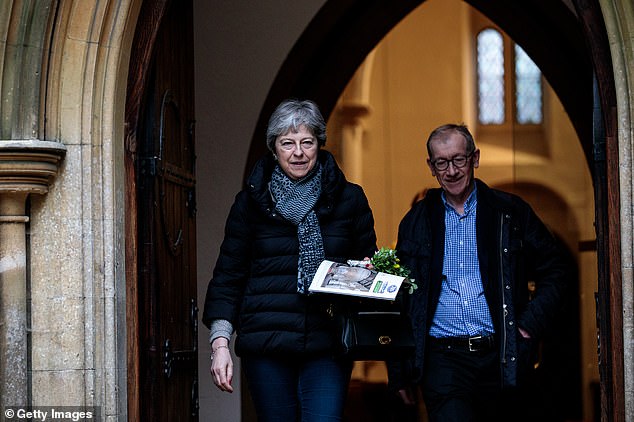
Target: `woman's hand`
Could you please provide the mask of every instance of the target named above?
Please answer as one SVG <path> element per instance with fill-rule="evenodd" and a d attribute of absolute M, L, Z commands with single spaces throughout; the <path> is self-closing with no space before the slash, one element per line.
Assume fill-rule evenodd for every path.
<path fill-rule="evenodd" d="M 374 267 L 371 262 L 371 259 L 365 256 L 363 260 L 347 260 L 347 264 L 350 266 L 355 267 L 360 267 L 369 269 L 373 269 Z"/>
<path fill-rule="evenodd" d="M 233 392 L 232 382 L 233 374 L 233 364 L 227 339 L 220 337 L 213 340 L 211 346 L 212 350 L 211 355 L 211 365 L 210 372 L 212 376 L 214 384 L 222 391 L 229 392 L 229 393 Z"/>

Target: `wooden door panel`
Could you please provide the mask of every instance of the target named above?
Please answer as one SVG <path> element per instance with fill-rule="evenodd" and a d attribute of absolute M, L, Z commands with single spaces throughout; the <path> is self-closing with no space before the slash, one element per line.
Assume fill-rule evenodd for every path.
<path fill-rule="evenodd" d="M 198 420 L 197 349 L 198 311 L 196 306 L 195 183 L 192 6 L 189 1 L 169 2 L 157 34 L 149 70 L 137 135 L 139 150 L 138 164 L 139 292 L 140 374 L 141 378 L 140 405 L 141 420 L 164 421 L 187 421 Z"/>

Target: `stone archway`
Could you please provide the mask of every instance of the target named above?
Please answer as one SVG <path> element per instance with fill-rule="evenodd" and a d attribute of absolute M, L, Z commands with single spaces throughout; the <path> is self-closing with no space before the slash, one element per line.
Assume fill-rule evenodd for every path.
<path fill-rule="evenodd" d="M 0 46 L 2 98 L 11 98 L 11 112 L 3 102 L 0 142 L 25 139 L 58 142 L 68 148 L 57 178 L 46 197 L 31 196 L 30 202 L 31 284 L 32 404 L 99 404 L 109 415 L 126 419 L 128 373 L 125 367 L 125 282 L 124 255 L 125 199 L 123 181 L 124 109 L 130 46 L 142 0 L 70 0 L 33 0 L 29 2 L 3 1 L 0 12 L 3 42 Z M 609 255 L 623 258 L 607 271 L 612 285 L 619 285 L 613 296 L 615 312 L 626 316 L 622 330 L 612 326 L 611 336 L 623 338 L 624 361 L 614 388 L 625 393 L 613 403 L 619 420 L 633 417 L 634 375 L 622 369 L 634 367 L 633 340 L 633 256 L 631 248 L 620 246 L 632 244 L 632 133 L 634 76 L 631 71 L 634 34 L 631 28 L 634 17 L 629 0 L 598 1 L 606 27 L 612 59 L 604 63 L 598 73 L 615 75 L 615 101 L 604 103 L 603 112 L 613 116 L 608 142 L 612 149 L 608 157 L 611 187 L 608 213 Z M 363 1 L 328 2 L 323 11 L 334 10 L 339 18 L 325 25 L 311 44 L 297 43 L 299 47 L 313 46 L 305 54 L 311 54 L 322 46 L 331 45 L 334 34 L 352 35 L 341 47 L 355 52 L 355 56 L 332 62 L 342 77 L 329 80 L 339 83 L 348 79 L 377 38 L 421 0 L 397 2 L 385 16 L 383 27 L 366 27 L 367 11 L 358 13 Z M 281 97 L 311 83 L 309 78 L 298 83 L 293 78 L 287 89 L 275 83 L 261 115 L 266 116 Z M 307 58 L 294 49 L 279 75 L 303 75 Z M 595 64 L 603 46 L 592 45 Z M 323 69 L 315 68 L 311 74 L 320 74 Z M 56 346 L 65 345 L 62 354 Z M 66 362 L 62 356 L 74 356 Z M 595 29 L 589 24 L 586 33 Z"/>
<path fill-rule="evenodd" d="M 3 101 L 0 148 L 9 147 L 24 154 L 38 149 L 64 158 L 57 178 L 45 196 L 30 196 L 27 200 L 28 215 L 24 215 L 28 225 L 26 265 L 30 327 L 25 362 L 29 361 L 26 376 L 28 404 L 35 406 L 81 406 L 101 409 L 102 415 L 126 418 L 125 317 L 125 278 L 123 270 L 123 230 L 125 217 L 122 185 L 123 111 L 129 49 L 140 1 L 35 0 L 3 2 L 0 8 L 0 26 L 3 30 L 1 81 Z M 7 164 L 3 170 L 15 172 L 21 167 L 15 161 Z"/>
<path fill-rule="evenodd" d="M 59 332 L 41 336 L 33 334 L 33 370 L 33 405 L 79 405 L 99 407 L 102 414 L 127 420 L 126 324 L 124 254 L 124 230 L 127 213 L 124 203 L 123 174 L 124 112 L 130 46 L 141 1 L 98 1 L 74 0 L 69 2 L 48 1 L 49 15 L 44 27 L 48 31 L 44 48 L 48 51 L 42 64 L 43 108 L 40 117 L 42 136 L 62 142 L 68 149 L 66 161 L 59 179 L 58 191 L 46 200 L 32 205 L 37 223 L 32 225 L 33 236 L 41 240 L 33 247 L 33 256 L 53 255 L 52 259 L 32 261 L 33 281 L 59 283 L 61 291 L 33 293 L 33 309 L 33 318 L 49 319 L 59 313 Z M 74 349 L 60 353 L 52 346 L 61 341 L 60 337 L 68 339 Z M 62 295 L 62 306 L 47 306 L 46 299 L 55 294 Z M 56 280 L 51 280 L 49 263 L 60 260 Z M 65 362 L 69 353 L 77 357 L 75 361 Z M 58 236 L 50 235 L 59 229 Z"/>
<path fill-rule="evenodd" d="M 609 269 L 611 284 L 614 288 L 610 293 L 613 311 L 623 318 L 621 327 L 613 327 L 611 334 L 613 341 L 613 348 L 606 353 L 605 360 L 612 360 L 621 365 L 622 378 L 614 377 L 610 388 L 619 395 L 608 404 L 614 410 L 615 420 L 629 420 L 634 418 L 634 375 L 631 370 L 625 369 L 634 367 L 634 294 L 633 264 L 634 258 L 632 248 L 621 245 L 632 245 L 634 234 L 631 206 L 633 194 L 631 182 L 634 178 L 632 166 L 632 151 L 634 127 L 634 93 L 631 88 L 634 84 L 634 74 L 631 70 L 634 57 L 634 34 L 630 26 L 624 24 L 634 21 L 634 11 L 628 1 L 600 1 L 602 15 L 604 19 L 612 59 L 611 66 L 598 66 L 596 72 L 599 80 L 608 80 L 614 78 L 614 99 L 606 98 L 602 94 L 602 109 L 606 126 L 606 143 L 610 146 L 608 154 L 608 183 L 610 187 L 608 197 L 609 231 L 611 238 L 610 258 L 613 251 L 621 258 Z M 599 57 L 606 53 L 595 45 L 592 50 L 594 55 Z M 596 26 L 588 24 L 588 32 L 596 30 Z M 604 86 L 599 84 L 599 92 L 603 92 Z M 610 416 L 603 413 L 602 419 Z M 620 349 L 624 353 L 619 356 Z"/>

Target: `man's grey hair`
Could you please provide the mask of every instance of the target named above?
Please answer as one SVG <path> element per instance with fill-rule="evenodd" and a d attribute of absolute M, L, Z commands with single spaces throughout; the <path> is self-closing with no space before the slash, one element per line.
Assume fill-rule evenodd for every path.
<path fill-rule="evenodd" d="M 468 155 L 474 152 L 476 148 L 474 138 L 465 124 L 445 124 L 433 130 L 429 136 L 427 142 L 427 147 L 428 157 L 432 159 L 431 143 L 433 140 L 440 139 L 446 139 L 447 136 L 452 133 L 460 133 L 466 141 L 466 153 Z"/>

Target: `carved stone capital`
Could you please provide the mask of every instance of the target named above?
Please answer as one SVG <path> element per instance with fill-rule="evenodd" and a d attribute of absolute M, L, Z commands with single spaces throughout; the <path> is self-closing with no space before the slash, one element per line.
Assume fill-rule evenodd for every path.
<path fill-rule="evenodd" d="M 47 193 L 49 188 L 58 172 L 59 167 L 66 152 L 66 147 L 58 142 L 34 140 L 0 140 L 0 194 L 21 192 L 41 194 Z"/>

